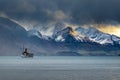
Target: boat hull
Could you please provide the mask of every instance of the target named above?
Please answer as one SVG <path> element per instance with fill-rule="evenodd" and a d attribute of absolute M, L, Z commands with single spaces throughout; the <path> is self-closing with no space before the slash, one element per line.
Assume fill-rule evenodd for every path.
<path fill-rule="evenodd" d="M 35 56 L 33 54 L 30 54 L 26 55 L 21 55 L 22 58 L 33 58 Z"/>

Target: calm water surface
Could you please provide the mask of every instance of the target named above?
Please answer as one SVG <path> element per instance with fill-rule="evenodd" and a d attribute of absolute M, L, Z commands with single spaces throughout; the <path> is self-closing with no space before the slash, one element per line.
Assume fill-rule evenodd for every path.
<path fill-rule="evenodd" d="M 40 57 L 36 56 L 33 58 L 22 58 L 18 56 L 10 56 L 6 57 L 2 56 L 1 58 L 0 56 L 0 80 L 120 80 L 120 57 L 59 57 L 55 56 L 51 57 Z"/>

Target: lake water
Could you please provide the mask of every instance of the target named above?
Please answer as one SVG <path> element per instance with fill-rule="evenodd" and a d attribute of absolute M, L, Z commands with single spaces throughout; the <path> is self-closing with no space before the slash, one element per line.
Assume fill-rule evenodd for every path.
<path fill-rule="evenodd" d="M 36 56 L 33 58 L 22 58 L 17 56 L 6 57 L 2 56 L 1 58 L 0 56 L 0 80 L 120 80 L 120 57 L 59 57 L 55 56 L 45 57 L 40 57 Z"/>

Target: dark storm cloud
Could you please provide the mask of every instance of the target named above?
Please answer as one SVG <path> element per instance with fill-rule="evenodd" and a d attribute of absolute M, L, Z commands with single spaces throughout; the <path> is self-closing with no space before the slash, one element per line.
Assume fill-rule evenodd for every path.
<path fill-rule="evenodd" d="M 102 22 L 111 20 L 120 22 L 120 5 L 120 0 L 0 0 L 0 12 L 7 14 L 9 17 L 17 19 L 22 19 L 24 18 L 34 20 L 38 20 L 42 22 L 52 21 L 57 20 L 62 20 L 74 22 L 79 23 L 99 22 Z M 62 17 L 64 18 L 59 18 Z"/>

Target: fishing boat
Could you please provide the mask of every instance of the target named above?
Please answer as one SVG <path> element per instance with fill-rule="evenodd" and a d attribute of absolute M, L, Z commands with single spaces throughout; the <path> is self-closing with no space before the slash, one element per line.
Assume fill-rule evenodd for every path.
<path fill-rule="evenodd" d="M 35 55 L 33 53 L 29 53 L 27 48 L 26 47 L 22 53 L 21 57 L 24 58 L 31 58 Z"/>

